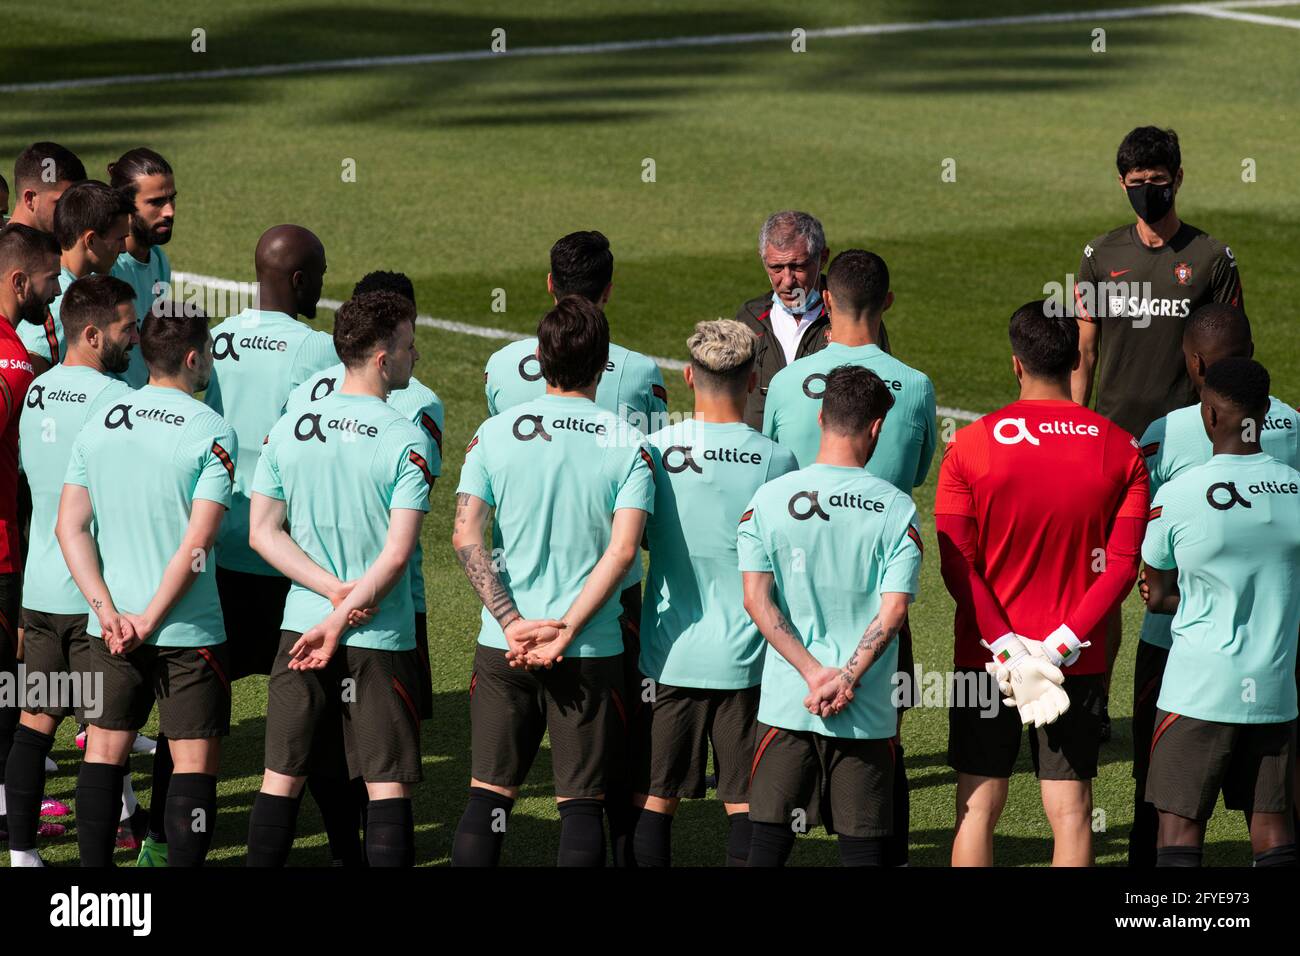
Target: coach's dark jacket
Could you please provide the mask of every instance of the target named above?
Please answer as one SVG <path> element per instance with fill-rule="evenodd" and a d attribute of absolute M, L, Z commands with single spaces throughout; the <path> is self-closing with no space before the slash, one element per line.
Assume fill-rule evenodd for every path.
<path fill-rule="evenodd" d="M 766 293 L 745 302 L 734 317 L 750 328 L 758 338 L 757 368 L 758 380 L 755 390 L 750 394 L 745 411 L 745 422 L 756 430 L 762 430 L 766 396 L 771 379 L 787 364 L 783 349 L 772 331 L 770 316 L 773 292 L 769 289 Z M 805 329 L 796 352 L 797 359 L 821 350 L 827 345 L 829 333 L 829 319 L 824 312 Z M 889 351 L 888 335 L 882 320 L 881 329 L 881 349 Z M 819 278 L 819 289 L 825 290 L 825 275 Z"/>

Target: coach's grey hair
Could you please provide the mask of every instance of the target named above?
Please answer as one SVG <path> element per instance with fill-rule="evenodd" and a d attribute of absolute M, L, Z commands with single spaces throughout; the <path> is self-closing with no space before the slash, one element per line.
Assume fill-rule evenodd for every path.
<path fill-rule="evenodd" d="M 755 357 L 757 339 L 753 332 L 741 322 L 729 318 L 700 322 L 696 324 L 694 333 L 687 342 L 692 361 L 702 371 L 724 376 L 741 368 L 748 369 Z"/>
<path fill-rule="evenodd" d="M 758 246 L 760 257 L 764 256 L 769 246 L 779 250 L 786 250 L 797 240 L 803 240 L 807 245 L 807 254 L 811 257 L 818 257 L 826 246 L 823 228 L 819 220 L 806 212 L 791 210 L 786 210 L 772 214 L 765 222 L 760 232 Z"/>

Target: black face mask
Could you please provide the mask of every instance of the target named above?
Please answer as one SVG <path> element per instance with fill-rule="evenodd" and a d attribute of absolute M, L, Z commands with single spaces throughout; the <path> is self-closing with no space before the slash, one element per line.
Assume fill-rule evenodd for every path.
<path fill-rule="evenodd" d="M 1138 186 L 1125 187 L 1131 205 L 1138 217 L 1148 224 L 1153 224 L 1164 218 L 1172 207 L 1174 200 L 1174 187 L 1172 183 L 1164 185 L 1148 183 Z"/>

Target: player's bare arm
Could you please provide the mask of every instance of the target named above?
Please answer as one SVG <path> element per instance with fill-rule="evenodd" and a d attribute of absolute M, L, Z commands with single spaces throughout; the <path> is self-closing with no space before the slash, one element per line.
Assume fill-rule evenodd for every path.
<path fill-rule="evenodd" d="M 294 582 L 327 598 L 336 608 L 352 593 L 357 581 L 344 582 L 314 562 L 302 549 L 287 531 L 287 506 L 286 501 L 254 492 L 250 498 L 249 546 L 273 567 Z M 359 610 L 350 621 L 354 626 L 370 618 L 376 609 L 373 604 Z"/>
<path fill-rule="evenodd" d="M 745 608 L 763 636 L 800 674 L 805 680 L 811 691 L 837 678 L 838 668 L 823 665 L 809 652 L 790 622 L 773 599 L 774 574 L 767 572 L 744 571 L 743 578 Z"/>
<path fill-rule="evenodd" d="M 1179 606 L 1180 594 L 1177 583 L 1177 568 L 1165 570 L 1147 565 L 1145 574 L 1148 593 L 1145 601 L 1150 612 L 1170 615 L 1174 614 Z"/>
<path fill-rule="evenodd" d="M 880 610 L 864 632 L 857 646 L 838 674 L 841 701 L 838 697 L 839 709 L 853 698 L 853 689 L 862 677 L 881 656 L 900 631 L 912 596 L 901 592 L 883 593 Z"/>
<path fill-rule="evenodd" d="M 507 656 L 514 664 L 516 657 L 521 660 L 540 630 L 547 629 L 546 634 L 563 627 L 561 621 L 526 621 L 519 612 L 511 595 L 501 580 L 496 566 L 484 545 L 484 536 L 491 509 L 487 502 L 473 495 L 459 492 L 453 530 L 453 546 L 460 564 L 480 600 L 502 629 L 510 649 Z"/>
<path fill-rule="evenodd" d="M 88 489 L 80 485 L 65 485 L 62 493 L 56 525 L 56 536 L 72 577 L 100 623 L 104 639 L 112 650 L 121 639 L 123 621 L 103 578 L 97 545 L 91 530 L 94 515 Z"/>

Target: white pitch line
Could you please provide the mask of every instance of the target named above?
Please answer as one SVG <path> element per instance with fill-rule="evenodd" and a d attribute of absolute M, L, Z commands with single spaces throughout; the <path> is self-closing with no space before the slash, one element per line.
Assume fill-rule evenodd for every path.
<path fill-rule="evenodd" d="M 503 57 L 569 56 L 677 48 L 706 47 L 790 41 L 790 31 L 753 32 L 514 48 L 498 54 L 486 49 L 369 57 L 353 57 L 301 62 L 147 74 L 126 74 L 76 79 L 0 84 L 0 94 L 97 88 L 138 84 L 174 83 L 464 62 Z M 1225 2 L 1175 4 L 1022 15 L 841 26 L 806 30 L 806 38 L 819 39 L 1046 24 L 1197 14 L 1217 15 L 1210 10 L 1290 6 L 1297 0 L 1229 0 Z M 1238 19 L 1289 25 L 1277 18 L 1242 16 Z"/>
<path fill-rule="evenodd" d="M 524 333 L 454 321 L 421 314 L 416 319 L 417 325 L 451 333 L 467 335 L 493 340 L 516 341 L 531 337 Z M 186 282 L 236 293 L 248 290 L 248 284 L 206 275 L 180 271 L 174 271 L 171 276 L 174 282 Z M 967 421 L 973 421 L 981 417 L 981 413 L 942 406 L 937 408 L 937 416 Z M 688 364 L 682 360 L 656 356 L 648 356 L 661 368 L 680 371 Z M 323 298 L 317 303 L 320 307 L 336 312 L 342 305 L 343 301 Z"/>
<path fill-rule="evenodd" d="M 1193 11 L 1198 15 L 1270 26 L 1277 26 L 1300 30 L 1300 20 L 1206 7 Z"/>

